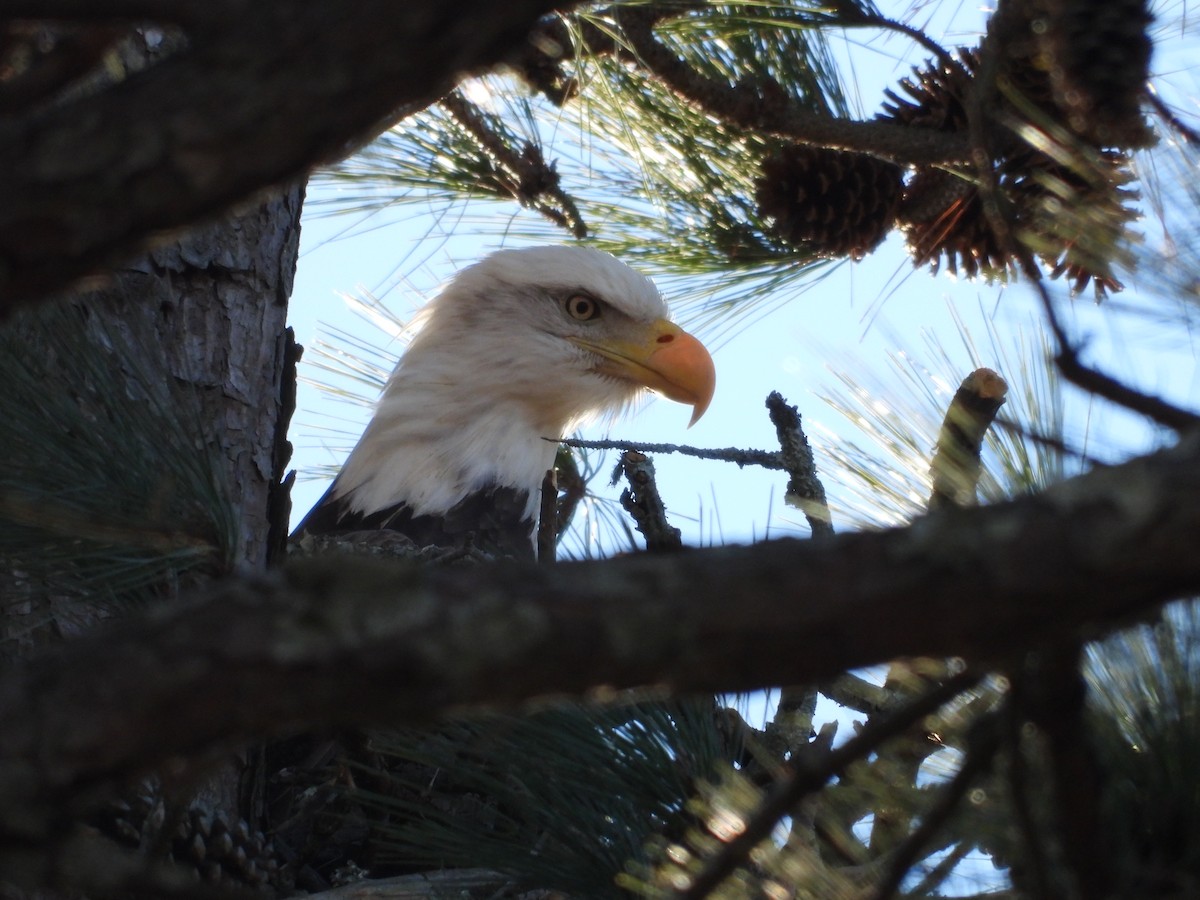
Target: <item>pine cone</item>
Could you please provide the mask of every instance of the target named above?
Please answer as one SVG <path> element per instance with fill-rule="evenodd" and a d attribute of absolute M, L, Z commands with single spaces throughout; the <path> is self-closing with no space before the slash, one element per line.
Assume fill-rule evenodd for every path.
<path fill-rule="evenodd" d="M 896 165 L 861 154 L 796 144 L 783 147 L 763 162 L 761 175 L 756 184 L 756 198 L 760 215 L 771 222 L 770 232 L 791 245 L 811 250 L 817 256 L 832 258 L 847 256 L 859 261 L 883 240 L 894 221 L 902 186 L 903 171 Z"/>
<path fill-rule="evenodd" d="M 182 818 L 170 842 L 170 857 L 175 864 L 193 868 L 200 880 L 227 887 L 279 888 L 283 886 L 280 863 L 273 846 L 260 831 L 253 829 L 242 819 L 231 826 L 220 816 L 213 818 L 193 807 Z M 164 845 L 160 839 L 167 819 L 166 806 L 157 782 L 147 780 L 128 798 L 111 803 L 92 821 L 95 826 L 125 847 L 145 852 Z"/>
<path fill-rule="evenodd" d="M 1017 200 L 1024 240 L 1035 247 L 1052 278 L 1067 277 L 1073 294 L 1079 293 L 1092 283 L 1097 300 L 1124 288 L 1112 273 L 1114 259 L 1120 259 L 1129 226 L 1140 214 L 1128 203 L 1137 199 L 1138 194 L 1126 186 L 1134 179 L 1127 154 L 1108 150 L 1089 164 L 1078 160 L 1073 168 L 1056 163 L 1039 153 L 1037 166 L 1026 166 L 1020 179 L 1010 179 L 1009 193 Z"/>
<path fill-rule="evenodd" d="M 211 819 L 198 809 L 191 809 L 179 828 L 172 843 L 173 858 L 177 863 L 194 865 L 202 880 L 217 885 L 261 888 L 278 887 L 280 880 L 280 864 L 272 845 L 260 831 L 251 828 L 245 820 L 239 820 L 231 826 L 220 815 Z"/>
<path fill-rule="evenodd" d="M 911 78 L 903 78 L 898 86 L 908 97 L 901 97 L 889 88 L 884 91 L 886 99 L 878 119 L 893 120 L 898 123 L 945 132 L 965 131 L 967 127 L 966 99 L 979 64 L 979 50 L 958 48 L 956 60 L 948 63 L 930 62 L 924 68 L 913 66 Z"/>
<path fill-rule="evenodd" d="M 90 823 L 125 847 L 132 849 L 144 849 L 154 844 L 165 818 L 165 806 L 156 782 L 145 781 L 133 792 L 121 799 L 109 803 Z"/>
<path fill-rule="evenodd" d="M 1107 151 L 1092 166 L 1078 158 L 1068 167 L 1035 150 L 1001 162 L 996 185 L 1017 239 L 1030 246 L 1055 278 L 1066 276 L 1075 294 L 1092 284 L 1098 299 L 1124 288 L 1112 273 L 1114 257 L 1119 257 L 1129 225 L 1138 217 L 1138 211 L 1127 204 L 1138 196 L 1125 186 L 1133 179 L 1127 155 Z M 976 186 L 946 171 L 926 170 L 911 179 L 897 217 L 907 235 L 909 250 L 916 266 L 928 263 L 936 274 L 943 266 L 951 274 L 1004 280 L 1016 265 L 1003 251 L 985 214 Z"/>
<path fill-rule="evenodd" d="M 1097 167 L 1087 160 L 1094 152 L 1083 146 L 1074 146 L 1069 166 L 1048 154 L 994 135 L 992 145 L 998 196 L 1015 236 L 1031 246 L 1055 277 L 1066 275 L 1076 292 L 1094 282 L 1098 297 L 1121 288 L 1108 261 L 1119 246 L 1126 226 L 1137 214 L 1124 205 L 1131 193 L 1122 187 L 1130 178 L 1125 157 L 1117 153 Z M 978 190 L 971 180 L 933 167 L 921 167 L 911 176 L 896 216 L 906 234 L 913 263 L 970 277 L 1005 278 L 1015 270 L 1015 261 L 1005 253 L 984 212 Z M 1006 92 L 997 97 L 1003 103 L 1006 97 L 1021 105 L 1026 115 L 1032 107 L 1058 119 L 1057 101 L 1051 78 L 1055 59 L 1039 36 L 1050 16 L 1049 4 L 1071 4 L 1076 0 L 1015 0 L 1005 7 L 1005 21 L 994 39 L 1003 41 L 1005 55 L 1000 66 Z M 880 117 L 918 128 L 963 132 L 968 126 L 965 102 L 979 63 L 979 50 L 959 50 L 955 64 L 930 63 L 899 84 L 907 99 L 889 90 Z M 1117 5 L 1125 8 L 1132 0 L 1122 0 Z"/>
<path fill-rule="evenodd" d="M 1141 100 L 1147 79 L 1152 46 L 1147 30 L 1152 20 L 1145 0 L 1109 0 L 1100 4 L 1087 0 L 1049 0 L 1046 27 L 1040 41 L 1050 62 L 1049 74 L 1056 104 L 1062 110 L 1072 131 L 1098 147 L 1144 147 L 1152 141 L 1152 134 L 1141 111 Z"/>
<path fill-rule="evenodd" d="M 944 267 L 950 274 L 973 278 L 982 273 L 988 279 L 1005 277 L 1013 264 L 1004 254 L 985 216 L 977 188 L 970 182 L 949 172 L 932 168 L 919 171 L 907 187 L 898 217 L 906 234 L 910 254 L 916 267 L 928 263 L 935 275 Z"/>

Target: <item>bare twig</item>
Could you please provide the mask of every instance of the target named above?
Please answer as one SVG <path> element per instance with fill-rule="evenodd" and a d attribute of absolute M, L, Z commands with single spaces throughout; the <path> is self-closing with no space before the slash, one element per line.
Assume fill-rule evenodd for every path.
<path fill-rule="evenodd" d="M 679 892 L 680 900 L 699 900 L 706 897 L 740 865 L 746 861 L 755 847 L 769 836 L 777 823 L 806 795 L 821 788 L 827 781 L 851 763 L 865 756 L 889 738 L 901 733 L 977 683 L 980 675 L 968 671 L 959 674 L 887 716 L 869 721 L 853 738 L 828 753 L 819 766 L 810 768 L 802 758 L 797 760 L 791 776 L 775 785 L 767 794 L 739 834 L 723 845 L 685 889 Z"/>
<path fill-rule="evenodd" d="M 1178 432 L 1194 429 L 1200 422 L 1200 415 L 1176 406 L 1160 398 L 1137 390 L 1094 368 L 1084 365 L 1079 359 L 1077 347 L 1070 339 L 1060 319 L 1049 291 L 1041 280 L 1037 279 L 1033 285 L 1038 293 L 1045 316 L 1058 345 L 1055 361 L 1064 378 L 1082 389 L 1146 417 L 1159 424 Z M 1029 256 L 1028 251 L 1021 250 L 1022 255 Z"/>
<path fill-rule="evenodd" d="M 704 459 L 731 462 L 741 467 L 752 465 L 772 470 L 782 471 L 786 469 L 782 454 L 776 452 L 752 449 L 732 448 L 714 449 L 664 443 L 618 441 L 600 441 L 566 438 L 547 438 L 574 448 L 631 451 L 650 454 L 667 454 L 674 453 Z"/>
<path fill-rule="evenodd" d="M 644 454 L 627 450 L 622 456 L 614 473 L 614 483 L 622 474 L 629 481 L 629 488 L 623 491 L 620 498 L 621 505 L 634 519 L 637 529 L 645 538 L 647 551 L 675 550 L 682 547 L 680 531 L 669 523 L 666 514 L 666 508 L 657 489 L 653 460 Z"/>
<path fill-rule="evenodd" d="M 520 152 L 511 147 L 488 121 L 479 109 L 456 90 L 442 98 L 440 104 L 478 143 L 497 169 L 497 187 L 510 195 L 522 205 L 535 210 L 555 224 L 571 232 L 574 237 L 581 239 L 587 236 L 588 230 L 574 200 L 563 190 L 554 164 L 546 161 L 539 146 L 527 141 Z M 543 196 L 553 198 L 559 208 L 545 202 Z"/>
<path fill-rule="evenodd" d="M 997 416 L 994 425 L 1015 435 L 1057 452 L 1065 457 L 1070 457 L 1091 465 L 1100 464 L 1097 459 L 1083 451 L 1069 445 L 1060 436 L 1048 435 L 1037 431 L 1025 424 L 1014 420 Z"/>
<path fill-rule="evenodd" d="M 789 481 L 786 494 L 788 503 L 801 509 L 808 522 L 814 538 L 830 537 L 833 533 L 832 518 L 827 502 L 824 488 L 816 473 L 816 467 L 811 448 L 801 426 L 801 418 L 795 406 L 790 406 L 778 392 L 772 392 L 765 402 L 780 442 L 784 464 L 789 474 Z"/>
<path fill-rule="evenodd" d="M 829 24 L 845 27 L 870 27 L 894 31 L 908 37 L 936 56 L 940 63 L 945 66 L 952 66 L 956 63 L 950 53 L 924 31 L 880 14 L 868 12 L 852 2 L 836 2 L 832 4 L 833 17 L 822 17 Z"/>
<path fill-rule="evenodd" d="M 1145 97 L 1164 120 L 1193 147 L 1200 146 L 1200 134 L 1184 122 L 1168 107 L 1155 90 L 1151 88 L 1144 92 Z"/>
<path fill-rule="evenodd" d="M 974 505 L 977 501 L 976 493 L 981 471 L 981 449 L 985 434 L 1005 400 L 1008 385 L 998 374 L 988 368 L 980 368 L 968 375 L 960 385 L 948 409 L 940 430 L 936 449 L 931 465 L 933 487 L 929 502 L 930 511 L 953 507 Z"/>

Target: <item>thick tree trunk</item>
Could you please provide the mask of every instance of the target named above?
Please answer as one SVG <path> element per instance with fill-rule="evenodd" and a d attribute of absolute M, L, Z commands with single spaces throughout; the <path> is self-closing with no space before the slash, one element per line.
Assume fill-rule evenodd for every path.
<path fill-rule="evenodd" d="M 253 207 L 196 228 L 159 247 L 132 266 L 117 273 L 113 286 L 94 295 L 98 305 L 133 335 L 153 335 L 157 340 L 145 352 L 165 354 L 167 370 L 181 383 L 192 386 L 201 401 L 202 421 L 211 452 L 220 458 L 238 527 L 234 563 L 260 569 L 268 562 L 273 521 L 286 528 L 287 513 L 275 514 L 287 499 L 278 486 L 290 453 L 285 436 L 292 386 L 283 379 L 295 358 L 294 344 L 286 326 L 287 305 L 296 265 L 303 189 L 294 185 Z"/>
<path fill-rule="evenodd" d="M 124 332 L 133 348 L 146 354 L 146 369 L 166 372 L 198 400 L 205 451 L 215 458 L 236 532 L 229 562 L 242 569 L 261 570 L 286 538 L 289 485 L 281 481 L 291 451 L 285 435 L 294 388 L 295 346 L 285 320 L 297 259 L 303 188 L 297 184 L 249 208 L 187 231 L 116 274 L 111 285 L 79 300 L 101 316 L 104 329 Z M 233 822 L 242 815 L 244 758 L 232 756 L 199 781 L 193 801 L 208 813 L 219 813 Z M 121 465 L 120 448 L 114 448 L 113 465 Z"/>
<path fill-rule="evenodd" d="M 114 276 L 104 288 L 64 300 L 81 313 L 18 324 L 33 360 L 46 351 L 45 390 L 70 396 L 89 422 L 120 422 L 120 427 L 75 428 L 52 417 L 45 419 L 47 436 L 69 428 L 72 442 L 103 442 L 102 461 L 114 471 L 196 448 L 219 486 L 211 514 L 232 526 L 211 537 L 192 522 L 177 520 L 180 505 L 167 500 L 167 512 L 144 508 L 142 493 L 120 498 L 96 485 L 147 482 L 147 496 L 179 496 L 169 465 L 124 479 L 102 479 L 70 486 L 72 508 L 94 511 L 66 523 L 53 520 L 53 510 L 39 509 L 31 518 L 28 544 L 44 533 L 122 565 L 120 546 L 106 546 L 106 535 L 120 532 L 124 519 L 105 520 L 105 509 L 131 505 L 142 517 L 132 541 L 170 540 L 174 531 L 209 548 L 213 564 L 156 580 L 150 595 L 160 604 L 199 578 L 226 575 L 230 567 L 262 571 L 286 538 L 288 484 L 281 479 L 291 451 L 285 435 L 294 391 L 295 347 L 285 321 L 297 256 L 303 188 L 297 184 L 229 217 L 177 236 Z M 3 598 L 0 632 L 11 653 L 31 651 L 95 628 L 140 607 L 100 580 L 83 582 L 72 592 L 58 595 L 20 569 L 19 558 L 0 554 L 8 584 L 22 590 Z M 173 804 L 194 804 L 233 823 L 247 814 L 243 758 L 232 745 L 184 778 L 188 786 L 171 790 Z M 97 393 L 73 385 L 63 346 L 103 359 L 115 375 L 117 400 L 108 409 L 96 404 Z M 129 414 L 154 393 L 160 378 L 175 382 L 165 395 L 180 404 L 181 431 L 173 432 L 166 420 Z M 47 484 L 13 484 L 11 477 L 0 493 L 0 515 L 11 518 L 14 496 L 55 496 Z M 51 328 L 85 330 L 60 345 Z M 0 427 L 0 445 L 6 430 L 22 427 L 6 420 Z M 132 445 L 152 447 L 150 454 L 133 452 Z"/>

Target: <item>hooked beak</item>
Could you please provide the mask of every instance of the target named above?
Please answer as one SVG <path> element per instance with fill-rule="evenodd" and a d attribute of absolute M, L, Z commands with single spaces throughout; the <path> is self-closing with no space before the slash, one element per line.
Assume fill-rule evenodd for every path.
<path fill-rule="evenodd" d="M 600 368 L 600 372 L 640 384 L 673 400 L 694 407 L 689 428 L 702 416 L 710 404 L 715 388 L 715 368 L 710 354 L 697 339 L 666 319 L 658 319 L 646 326 L 645 331 L 631 339 L 594 342 L 572 336 L 572 342 L 603 357 L 605 362 Z"/>

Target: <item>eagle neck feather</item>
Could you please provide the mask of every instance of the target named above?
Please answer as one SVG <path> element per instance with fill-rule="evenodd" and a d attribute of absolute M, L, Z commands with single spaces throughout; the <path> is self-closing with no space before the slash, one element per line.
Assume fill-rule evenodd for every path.
<path fill-rule="evenodd" d="M 453 388 L 443 382 L 406 378 L 402 369 L 390 384 L 370 425 L 339 475 L 333 492 L 355 513 L 369 514 L 404 502 L 417 515 L 442 515 L 473 492 L 493 487 L 514 488 L 528 493 L 527 514 L 534 519 L 539 497 L 530 488 L 540 484 L 545 472 L 553 466 L 557 446 L 549 438 L 558 437 L 557 430 L 529 420 L 520 408 L 496 405 L 488 394 L 465 396 L 461 385 Z"/>

